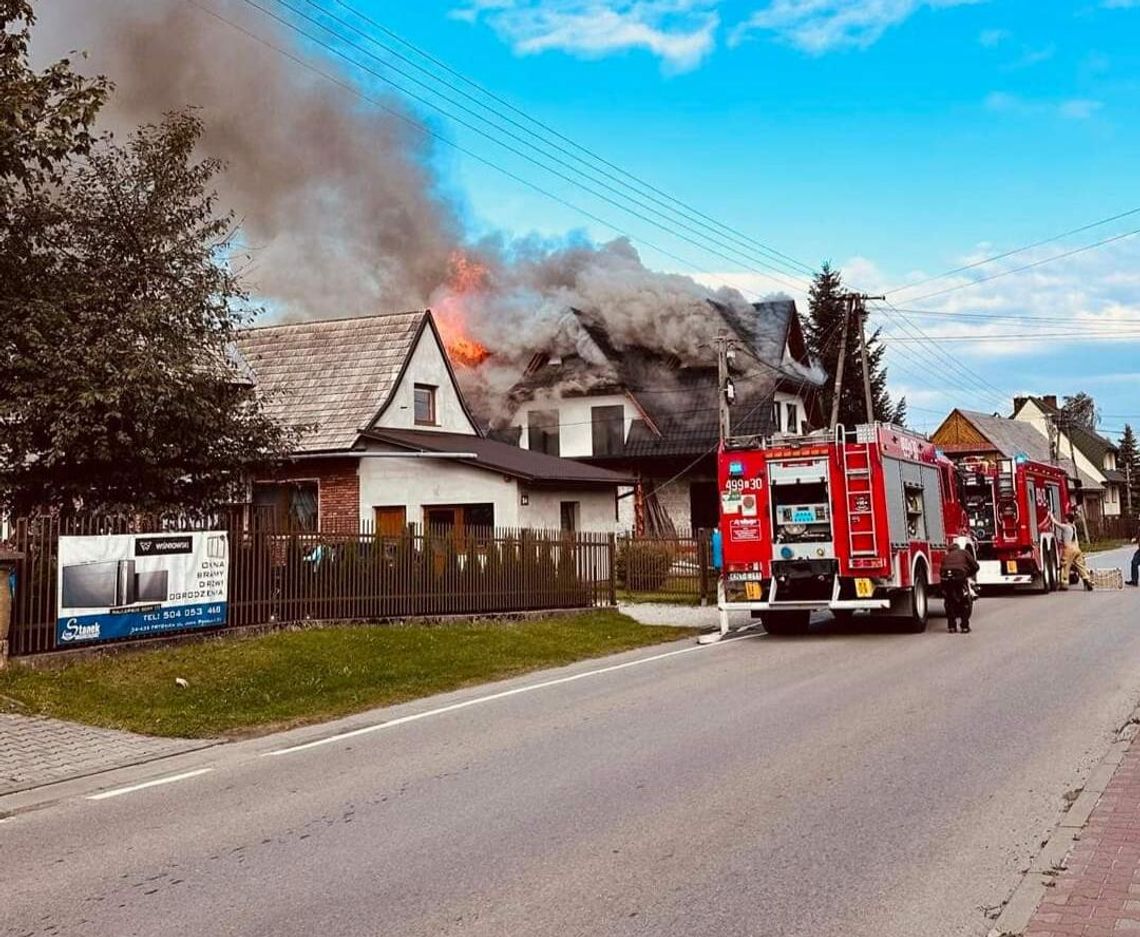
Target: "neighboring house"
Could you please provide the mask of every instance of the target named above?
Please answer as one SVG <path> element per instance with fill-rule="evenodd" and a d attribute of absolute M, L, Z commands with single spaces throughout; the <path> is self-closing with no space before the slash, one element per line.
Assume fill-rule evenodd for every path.
<path fill-rule="evenodd" d="M 942 452 L 953 458 L 974 457 L 989 461 L 1012 460 L 1022 456 L 1037 462 L 1057 464 L 1068 472 L 1072 489 L 1092 481 L 1090 476 L 1081 474 L 1070 459 L 1055 459 L 1047 440 L 1033 425 L 1005 417 L 955 408 L 931 436 L 931 440 Z"/>
<path fill-rule="evenodd" d="M 345 319 L 314 321 L 252 329 L 242 334 L 237 346 L 271 414 L 286 425 L 306 427 L 289 462 L 253 481 L 253 503 L 302 530 L 345 533 L 373 527 L 379 532 L 400 533 L 409 523 L 448 528 L 489 527 L 612 531 L 616 528 L 617 487 L 630 481 L 629 477 L 484 438 L 467 408 L 430 311 Z"/>
<path fill-rule="evenodd" d="M 1059 456 L 1074 458 L 1083 480 L 1087 475 L 1088 483 L 1083 485 L 1082 504 L 1088 519 L 1121 516 L 1125 477 L 1117 467 L 1118 447 L 1108 439 L 1069 420 L 1058 405 L 1056 395 L 1039 397 L 1018 397 L 1014 399 L 1013 419 L 1030 424 L 1054 446 Z"/>
<path fill-rule="evenodd" d="M 685 365 L 678 358 L 637 347 L 617 348 L 600 319 L 574 310 L 579 329 L 575 354 L 559 355 L 538 348 L 527 372 L 510 394 L 514 410 L 503 436 L 525 449 L 575 459 L 635 476 L 639 484 L 622 494 L 622 526 L 642 532 L 664 533 L 715 527 L 719 512 L 715 453 L 718 442 L 718 390 L 715 351 L 709 347 L 706 360 Z M 734 434 L 768 436 L 783 432 L 799 434 L 823 423 L 817 394 L 824 376 L 810 359 L 794 300 L 757 303 L 747 315 L 710 302 L 709 312 L 740 347 L 735 368 L 737 401 L 732 409 Z"/>

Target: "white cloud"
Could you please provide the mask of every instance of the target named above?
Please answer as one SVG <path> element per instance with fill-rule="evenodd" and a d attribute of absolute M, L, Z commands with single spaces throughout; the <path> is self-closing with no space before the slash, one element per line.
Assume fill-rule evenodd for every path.
<path fill-rule="evenodd" d="M 839 48 L 865 48 L 876 42 L 886 30 L 903 22 L 921 9 L 933 9 L 972 4 L 986 0 L 770 0 L 766 7 L 755 12 L 732 33 L 732 42 L 738 42 L 750 33 L 764 31 L 775 33 L 780 39 L 813 54 L 820 54 Z"/>
<path fill-rule="evenodd" d="M 998 28 L 985 29 L 979 34 L 978 41 L 981 46 L 988 48 L 993 48 L 998 46 L 1003 42 L 1011 37 L 1011 33 L 1007 30 Z"/>
<path fill-rule="evenodd" d="M 1054 116 L 1069 120 L 1087 120 L 1096 115 L 1104 106 L 1103 102 L 1094 99 L 1078 98 L 1056 101 L 1029 99 L 1005 92 L 995 91 L 987 95 L 983 102 L 983 106 L 992 112 L 1019 116 Z"/>
<path fill-rule="evenodd" d="M 1097 100 L 1085 99 L 1071 99 L 1061 103 L 1059 107 L 1060 115 L 1068 119 L 1088 119 L 1103 108 L 1103 103 Z"/>
<path fill-rule="evenodd" d="M 659 58 L 668 69 L 678 71 L 694 68 L 713 50 L 719 18 L 715 10 L 720 0 L 469 0 L 466 4 L 452 13 L 452 17 L 471 22 L 483 19 L 521 55 L 557 50 L 584 57 L 595 58 L 634 49 L 644 49 Z"/>

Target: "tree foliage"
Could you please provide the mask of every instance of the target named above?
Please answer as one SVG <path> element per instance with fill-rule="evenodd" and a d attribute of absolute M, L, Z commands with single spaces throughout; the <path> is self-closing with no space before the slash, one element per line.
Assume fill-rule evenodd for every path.
<path fill-rule="evenodd" d="M 3 111 L 19 120 L 0 140 L 0 181 L 5 185 L 0 227 L 0 311 L 5 327 L 0 336 L 0 501 L 18 513 L 38 509 L 188 509 L 225 497 L 251 464 L 278 456 L 289 442 L 229 361 L 234 335 L 253 312 L 227 257 L 233 238 L 233 218 L 218 210 L 211 182 L 222 168 L 215 159 L 195 160 L 203 126 L 192 112 L 170 115 L 159 125 L 141 127 L 124 146 L 92 135 L 91 124 L 107 85 L 76 79 L 62 63 L 38 77 L 25 66 L 30 9 L 21 0 L 0 0 L 6 25 L 22 22 L 22 28 L 3 41 Z"/>
<path fill-rule="evenodd" d="M 1094 432 L 1099 422 L 1099 413 L 1094 399 L 1088 394 L 1084 392 L 1078 392 L 1077 394 L 1063 397 L 1062 413 L 1073 423 Z"/>
<path fill-rule="evenodd" d="M 828 378 L 821 395 L 824 413 L 830 416 L 834 392 L 834 382 L 839 359 L 843 319 L 846 314 L 844 295 L 845 291 L 840 272 L 825 263 L 815 276 L 809 292 L 809 314 L 805 329 L 811 354 L 819 361 Z M 859 346 L 858 323 L 852 320 L 846 348 L 843 385 L 840 396 L 839 421 L 847 426 L 867 422 L 862 376 L 863 365 Z M 883 364 L 884 347 L 879 339 L 879 331 L 875 330 L 867 339 L 874 419 L 906 425 L 907 409 L 905 397 L 893 404 L 887 389 L 887 371 Z"/>
<path fill-rule="evenodd" d="M 1136 436 L 1130 424 L 1125 424 L 1124 431 L 1121 437 L 1118 456 L 1118 469 L 1125 474 L 1130 483 L 1131 495 L 1131 516 L 1140 518 L 1140 450 L 1138 446 Z M 1129 498 L 1125 493 L 1124 501 L 1125 509 L 1129 504 Z"/>
<path fill-rule="evenodd" d="M 95 117 L 111 88 L 103 77 L 89 80 L 75 74 L 68 59 L 60 60 L 38 74 L 28 66 L 28 47 L 35 19 L 30 0 L 0 0 L 0 211 L 17 188 L 27 190 L 46 183 L 58 182 L 72 159 L 89 151 L 94 138 L 92 129 Z"/>

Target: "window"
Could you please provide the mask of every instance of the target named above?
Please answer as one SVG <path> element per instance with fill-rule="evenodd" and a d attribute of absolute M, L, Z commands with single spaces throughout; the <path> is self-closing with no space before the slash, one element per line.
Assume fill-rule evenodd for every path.
<path fill-rule="evenodd" d="M 580 507 L 580 502 L 574 501 L 561 501 L 560 506 L 561 531 L 573 533 L 577 531 L 579 527 Z"/>
<path fill-rule="evenodd" d="M 459 538 L 472 529 L 489 530 L 494 527 L 494 506 L 491 502 L 459 505 L 441 505 L 425 506 L 423 512 L 425 526 L 434 533 L 454 532 Z"/>
<path fill-rule="evenodd" d="M 436 387 L 417 383 L 414 387 L 414 422 L 418 425 L 437 425 L 436 410 Z"/>
<path fill-rule="evenodd" d="M 785 426 L 788 433 L 799 433 L 798 404 L 789 402 L 785 404 L 786 414 Z"/>
<path fill-rule="evenodd" d="M 529 411 L 528 416 L 528 446 L 530 450 L 554 456 L 560 456 L 560 444 L 559 413 L 556 409 L 555 410 Z"/>
<path fill-rule="evenodd" d="M 773 432 L 780 432 L 782 425 L 782 409 L 781 404 L 778 400 L 773 403 L 772 414 Z"/>
<path fill-rule="evenodd" d="M 593 453 L 594 457 L 621 455 L 624 450 L 624 406 L 603 406 L 591 408 Z"/>
<path fill-rule="evenodd" d="M 292 481 L 276 483 L 255 483 L 253 494 L 256 525 L 274 530 L 285 531 L 314 532 L 318 530 L 318 514 L 319 490 L 317 481 Z"/>

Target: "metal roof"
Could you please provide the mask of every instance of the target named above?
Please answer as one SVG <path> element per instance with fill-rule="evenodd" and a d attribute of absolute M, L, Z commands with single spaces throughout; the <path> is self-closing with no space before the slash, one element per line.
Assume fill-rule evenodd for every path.
<path fill-rule="evenodd" d="M 456 459 L 459 463 L 510 476 L 532 484 L 557 484 L 575 487 L 610 487 L 633 484 L 630 476 L 589 465 L 575 460 L 555 457 L 492 439 L 463 434 L 430 431 L 376 428 L 363 433 L 363 438 L 413 451 L 444 453 L 475 453 L 476 460 Z"/>

